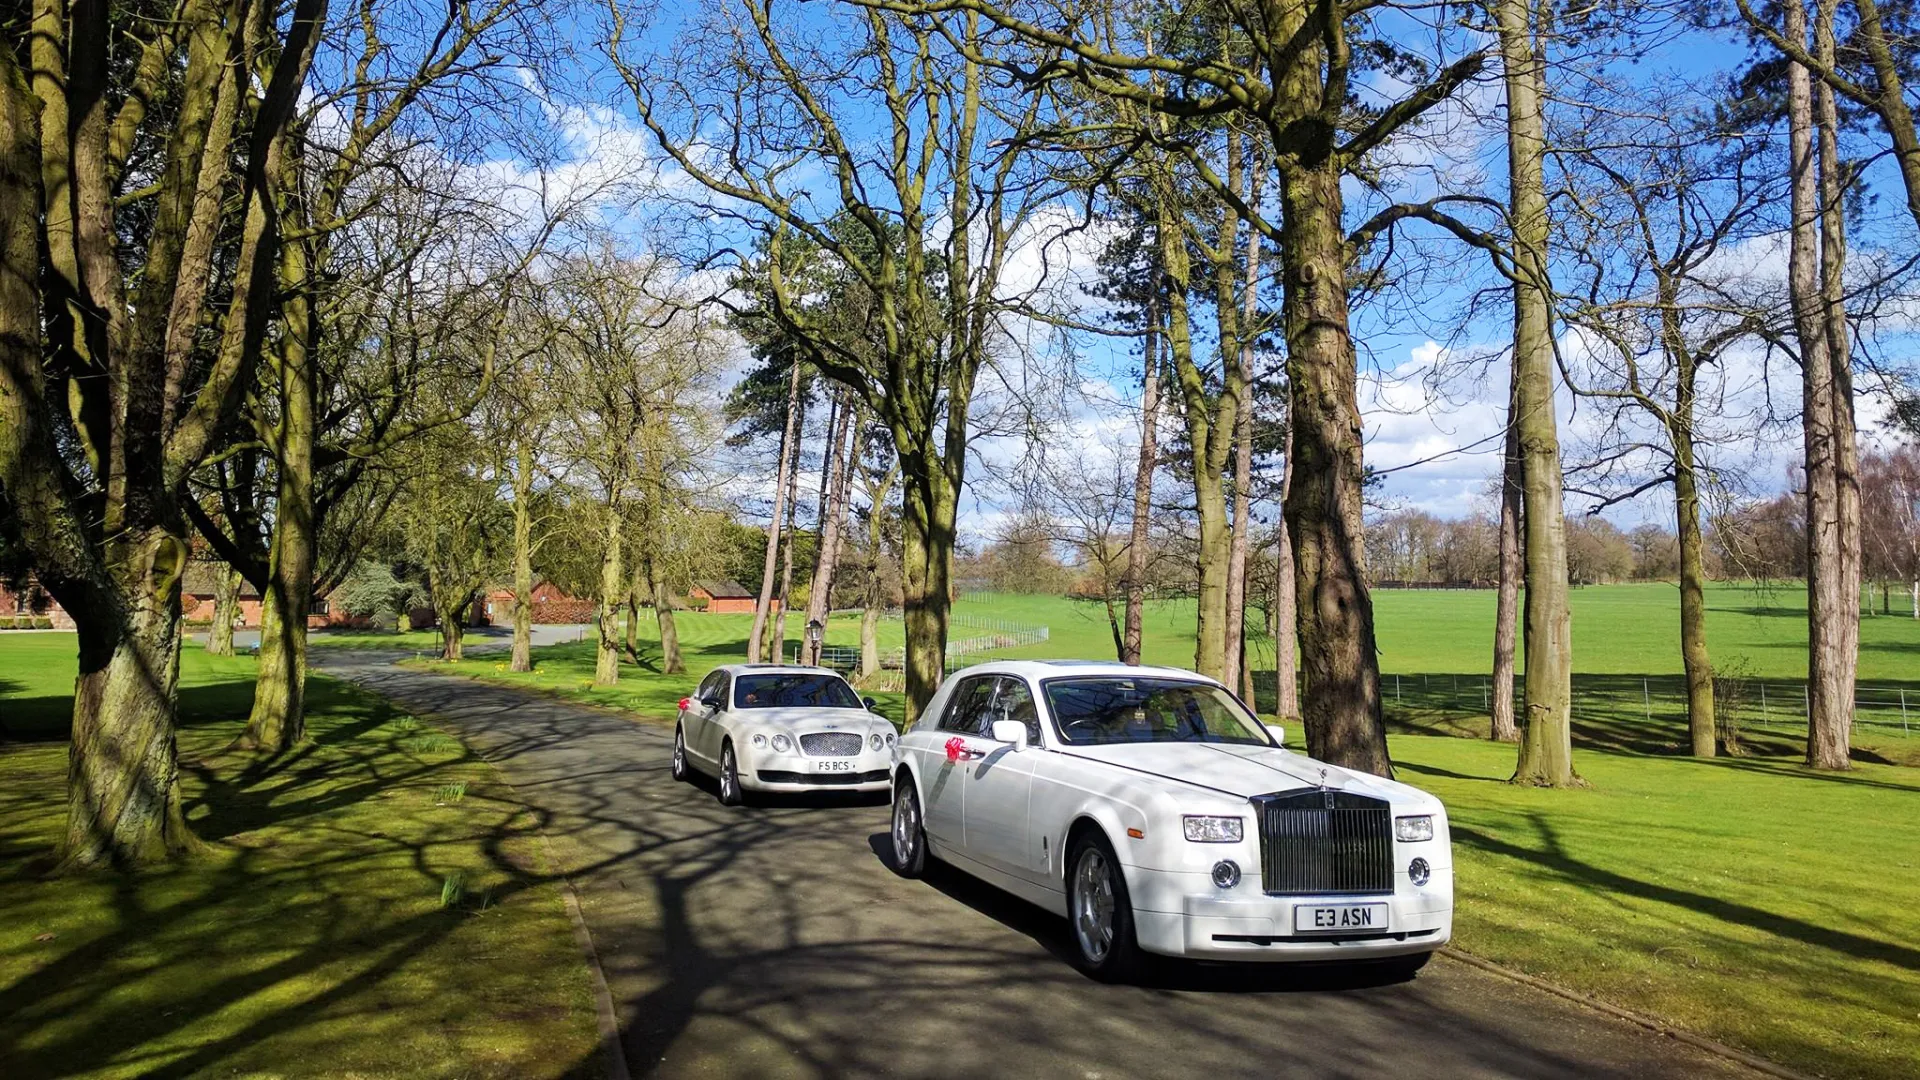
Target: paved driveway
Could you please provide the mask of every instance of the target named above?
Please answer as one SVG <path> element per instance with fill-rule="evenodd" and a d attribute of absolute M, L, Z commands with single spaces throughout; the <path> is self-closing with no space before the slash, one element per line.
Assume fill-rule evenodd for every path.
<path fill-rule="evenodd" d="M 316 663 L 448 723 L 502 768 L 523 797 L 542 811 L 577 884 L 619 1015 L 626 1059 L 633 1074 L 681 1077 L 1036 1077 L 1108 1080 L 1129 1077 L 1683 1077 L 1752 1075 L 1718 1058 L 1442 957 L 1410 984 L 1349 986 L 1328 977 L 1261 968 L 1177 968 L 1150 987 L 1111 987 L 1087 981 L 1066 963 L 1065 922 L 949 872 L 915 883 L 893 876 L 879 857 L 889 818 L 884 801 L 790 801 L 738 811 L 719 807 L 709 786 L 675 784 L 668 775 L 670 732 L 618 716 L 448 677 L 387 667 L 381 657 L 316 653 Z"/>

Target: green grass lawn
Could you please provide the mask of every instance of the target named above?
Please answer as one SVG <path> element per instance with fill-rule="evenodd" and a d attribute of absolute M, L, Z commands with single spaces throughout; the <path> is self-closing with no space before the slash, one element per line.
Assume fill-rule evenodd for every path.
<path fill-rule="evenodd" d="M 1911 931 L 1920 902 L 1920 772 L 1876 761 L 1920 761 L 1920 741 L 1883 725 L 1856 728 L 1863 761 L 1851 775 L 1818 775 L 1797 767 L 1801 745 L 1794 725 L 1762 726 L 1752 695 L 1735 704 L 1756 722 L 1744 732 L 1749 756 L 1701 762 L 1677 756 L 1686 736 L 1678 695 L 1677 598 L 1671 585 L 1594 587 L 1574 591 L 1577 765 L 1591 788 L 1556 792 L 1510 786 L 1515 749 L 1468 737 L 1486 732 L 1479 680 L 1489 671 L 1494 596 L 1486 592 L 1382 592 L 1376 597 L 1392 748 L 1402 778 L 1441 795 L 1453 817 L 1458 887 L 1456 945 L 1475 953 L 1811 1072 L 1833 1077 L 1910 1077 L 1920 1072 L 1920 947 Z M 662 676 L 651 620 L 642 621 L 642 664 L 623 663 L 619 687 L 594 689 L 592 642 L 538 649 L 535 673 L 508 673 L 504 656 L 477 656 L 456 666 L 461 675 L 549 692 L 664 722 L 710 667 L 743 659 L 750 617 L 683 613 L 678 620 L 689 672 Z M 1710 591 L 1710 633 L 1717 663 L 1779 688 L 1804 677 L 1804 592 L 1725 585 Z M 958 614 L 1051 627 L 1048 642 L 992 655 L 1110 658 L 1111 638 L 1102 607 L 1054 597 L 986 596 L 961 600 Z M 1920 720 L 1920 622 L 1878 615 L 1862 621 L 1861 683 L 1909 688 Z M 1148 662 L 1192 665 L 1192 604 L 1173 601 L 1150 604 L 1144 622 Z M 831 643 L 857 643 L 858 619 L 843 616 L 829 626 Z M 1255 666 L 1271 668 L 1271 642 L 1255 642 Z M 898 622 L 883 624 L 883 644 L 898 643 Z M 897 719 L 900 695 L 876 694 Z"/>
<path fill-rule="evenodd" d="M 1608 751 L 1578 752 L 1576 762 L 1591 789 L 1551 792 L 1506 784 L 1515 762 L 1512 747 L 1467 739 L 1396 734 L 1389 741 L 1402 779 L 1438 794 L 1450 808 L 1456 864 L 1456 946 L 1820 1076 L 1893 1078 L 1920 1076 L 1920 944 L 1913 933 L 1920 904 L 1920 772 L 1867 764 L 1846 775 L 1814 775 L 1787 762 L 1746 759 L 1695 760 Z"/>
<path fill-rule="evenodd" d="M 312 743 L 269 767 L 223 752 L 246 716 L 254 677 L 250 658 L 213 658 L 190 646 L 182 657 L 180 750 L 188 818 L 207 851 L 179 865 L 132 875 L 45 876 L 64 819 L 65 742 L 0 742 L 0 1074 L 6 1077 L 191 1075 L 419 1077 L 524 1077 L 598 1074 L 597 1042 L 588 974 L 533 819 L 494 770 L 453 739 L 348 686 L 314 677 L 308 696 Z M 65 728 L 74 671 L 72 635 L 0 636 L 0 709 L 10 741 Z"/>

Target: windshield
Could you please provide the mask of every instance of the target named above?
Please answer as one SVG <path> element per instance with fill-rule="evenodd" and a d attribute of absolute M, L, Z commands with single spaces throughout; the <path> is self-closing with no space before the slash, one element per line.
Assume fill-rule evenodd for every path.
<path fill-rule="evenodd" d="M 861 701 L 844 679 L 834 675 L 811 673 L 744 675 L 735 678 L 734 707 L 743 709 L 785 707 L 863 708 Z"/>
<path fill-rule="evenodd" d="M 1110 676 L 1103 677 L 1049 680 L 1043 683 L 1045 697 L 1065 743 L 1083 745 L 1167 742 L 1197 742 L 1271 746 L 1271 742 L 1236 700 L 1224 690 L 1208 684 L 1169 678 Z"/>

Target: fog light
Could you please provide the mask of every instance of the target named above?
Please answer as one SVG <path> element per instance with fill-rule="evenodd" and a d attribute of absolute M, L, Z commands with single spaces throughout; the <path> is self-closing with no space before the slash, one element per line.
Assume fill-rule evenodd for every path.
<path fill-rule="evenodd" d="M 763 734 L 754 734 L 751 740 L 753 746 L 757 748 L 765 748 L 768 743 L 767 737 Z"/>
<path fill-rule="evenodd" d="M 1238 884 L 1241 879 L 1241 871 L 1237 864 L 1230 860 L 1221 860 L 1214 865 L 1211 872 L 1212 881 L 1218 887 L 1224 889 L 1231 888 Z"/>
<path fill-rule="evenodd" d="M 869 742 L 870 748 L 874 751 L 878 751 L 882 749 L 883 743 L 881 735 L 875 733 L 870 736 Z"/>
<path fill-rule="evenodd" d="M 1408 871 L 1411 882 L 1416 886 L 1423 886 L 1429 881 L 1431 874 L 1429 865 L 1424 858 L 1416 858 L 1409 864 Z"/>
<path fill-rule="evenodd" d="M 772 737 L 772 746 L 774 751 L 782 753 L 788 752 L 793 744 L 786 734 L 777 734 Z"/>

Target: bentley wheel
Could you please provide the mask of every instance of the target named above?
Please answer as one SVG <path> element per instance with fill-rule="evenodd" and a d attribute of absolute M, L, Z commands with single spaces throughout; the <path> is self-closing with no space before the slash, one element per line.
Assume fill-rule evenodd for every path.
<path fill-rule="evenodd" d="M 905 878 L 919 878 L 924 874 L 927 852 L 920 803 L 912 780 L 904 776 L 895 786 L 891 832 L 893 851 L 892 869 Z"/>
<path fill-rule="evenodd" d="M 721 758 L 719 780 L 719 801 L 723 806 L 740 806 L 744 800 L 744 793 L 739 779 L 736 755 L 732 745 L 729 741 L 723 748 Z"/>
<path fill-rule="evenodd" d="M 1102 981 L 1123 981 L 1133 978 L 1139 971 L 1141 959 L 1134 933 L 1133 914 L 1122 871 L 1106 839 L 1097 832 L 1089 831 L 1076 841 L 1069 861 L 1068 906 L 1078 964 L 1083 971 Z"/>
<path fill-rule="evenodd" d="M 670 773 L 675 781 L 685 782 L 688 778 L 688 771 L 684 735 L 680 727 L 676 726 L 671 760 Z"/>

